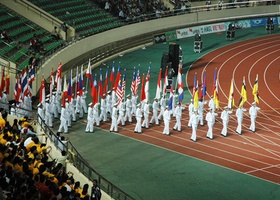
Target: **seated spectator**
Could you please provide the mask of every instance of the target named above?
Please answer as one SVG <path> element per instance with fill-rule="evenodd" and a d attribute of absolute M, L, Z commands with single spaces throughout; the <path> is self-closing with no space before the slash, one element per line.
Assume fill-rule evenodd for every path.
<path fill-rule="evenodd" d="M 54 28 L 51 33 L 52 36 L 57 42 L 60 38 L 59 29 L 58 31 L 57 26 L 54 26 Z"/>
<path fill-rule="evenodd" d="M 8 43 L 11 43 L 13 41 L 9 36 L 6 30 L 4 29 L 5 30 L 1 31 L 1 39 Z"/>
<path fill-rule="evenodd" d="M 38 38 L 36 34 L 34 34 L 32 39 L 30 41 L 30 48 L 34 53 L 45 52 L 45 49 L 44 49 L 42 41 Z"/>
<path fill-rule="evenodd" d="M 107 0 L 105 4 L 105 5 L 104 9 L 109 12 L 111 9 L 111 5 L 109 1 Z"/>

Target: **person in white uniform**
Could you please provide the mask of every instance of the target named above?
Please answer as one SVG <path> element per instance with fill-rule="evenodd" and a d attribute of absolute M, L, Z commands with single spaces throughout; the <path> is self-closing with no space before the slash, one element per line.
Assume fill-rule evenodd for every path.
<path fill-rule="evenodd" d="M 163 134 L 168 135 L 170 135 L 170 126 L 171 116 L 172 112 L 171 114 L 169 107 L 167 105 L 163 115 L 164 125 L 164 127 Z"/>
<path fill-rule="evenodd" d="M 122 126 L 125 126 L 125 104 L 124 99 L 122 99 L 119 104 L 118 107 L 119 114 L 118 117 L 117 124 L 120 124 L 120 122 Z"/>
<path fill-rule="evenodd" d="M 93 107 L 93 111 L 92 109 L 94 121 L 93 123 L 95 123 L 95 126 L 99 127 L 100 125 L 99 110 L 98 106 L 101 104 L 97 102 Z"/>
<path fill-rule="evenodd" d="M 79 113 L 79 118 L 82 119 L 83 117 L 84 112 L 83 114 L 82 102 L 81 99 L 80 92 L 77 92 L 76 103 L 76 110 L 75 111 L 78 115 Z"/>
<path fill-rule="evenodd" d="M 181 132 L 181 126 L 182 112 L 182 108 L 180 103 L 177 103 L 177 105 L 175 109 L 173 110 L 175 110 L 175 114 L 176 122 L 174 128 L 173 126 L 173 130 L 177 130 L 177 131 Z"/>
<path fill-rule="evenodd" d="M 109 91 L 107 92 L 106 101 L 106 113 L 109 113 L 111 117 L 112 109 L 112 100 L 111 91 Z"/>
<path fill-rule="evenodd" d="M 203 99 L 200 99 L 198 103 L 198 108 L 199 122 L 200 126 L 204 126 L 204 107 L 207 103 L 207 101 L 203 101 Z"/>
<path fill-rule="evenodd" d="M 192 132 L 191 139 L 192 141 L 196 142 L 197 136 L 197 130 L 199 119 L 198 111 L 194 111 L 194 112 L 191 117 L 190 119 L 192 128 Z"/>
<path fill-rule="evenodd" d="M 140 102 L 137 106 L 135 117 L 136 117 L 136 123 L 134 131 L 134 133 L 140 133 L 138 134 L 142 133 L 142 129 L 141 125 L 142 115 L 141 105 Z"/>
<path fill-rule="evenodd" d="M 102 97 L 100 102 L 101 106 L 100 111 L 101 109 L 99 120 L 105 122 L 107 122 L 107 114 L 106 109 L 107 111 L 106 98 L 106 94 L 103 94 L 103 97 Z"/>
<path fill-rule="evenodd" d="M 91 103 L 89 104 L 88 105 L 87 123 L 86 127 L 85 132 L 89 132 L 93 133 L 94 131 L 94 124 L 93 126 L 94 121 L 93 112 L 92 103 Z"/>
<path fill-rule="evenodd" d="M 213 113 L 215 112 L 210 108 L 209 107 L 209 111 L 206 115 L 206 119 L 208 127 L 208 129 L 206 137 L 212 140 L 213 138 L 213 127 L 215 120 L 215 116 L 217 116 L 217 113 Z"/>
<path fill-rule="evenodd" d="M 87 92 L 86 90 L 85 92 L 83 87 L 83 92 L 81 96 L 81 100 L 80 98 L 82 110 L 86 115 L 87 113 L 87 109 L 86 98 Z"/>
<path fill-rule="evenodd" d="M 128 94 L 127 97 L 125 104 L 126 110 L 125 117 L 125 121 L 127 121 L 131 123 L 132 121 L 132 103 L 130 94 Z"/>
<path fill-rule="evenodd" d="M 44 128 L 44 124 L 41 122 L 44 121 L 44 116 L 45 116 L 43 108 L 41 103 L 40 103 L 37 105 L 38 109 L 37 107 L 38 118 L 38 122 L 42 127 L 43 128 Z"/>
<path fill-rule="evenodd" d="M 242 107 L 238 107 L 240 108 L 237 108 L 236 113 L 237 121 L 238 125 L 237 126 L 236 133 L 241 135 L 242 133 L 242 126 L 243 116 L 243 112 L 244 112 L 247 110 Z"/>
<path fill-rule="evenodd" d="M 118 112 L 117 103 L 115 103 L 112 110 L 112 114 L 111 117 L 112 115 L 112 120 L 110 130 L 110 132 L 118 132 L 118 123 L 117 125 Z"/>
<path fill-rule="evenodd" d="M 221 132 L 221 135 L 225 137 L 227 136 L 227 131 L 229 119 L 229 115 L 233 113 L 232 112 L 231 109 L 230 111 L 227 105 L 225 108 L 224 106 L 224 109 L 221 114 L 222 124 L 223 122 L 223 128 Z"/>
<path fill-rule="evenodd" d="M 213 112 L 215 112 L 216 108 L 213 97 L 212 95 L 211 98 L 208 103 L 208 107 L 212 109 Z"/>
<path fill-rule="evenodd" d="M 144 128 L 144 127 L 148 129 L 149 127 L 149 120 L 150 108 L 149 110 L 150 106 L 150 105 L 148 101 L 146 102 L 143 101 L 144 104 L 143 109 L 144 119 L 142 123 L 142 128 Z"/>
<path fill-rule="evenodd" d="M 253 132 L 254 134 L 256 130 L 255 128 L 255 124 L 258 112 L 260 109 L 260 108 L 256 106 L 256 102 L 253 102 L 252 105 L 249 110 L 249 114 L 250 116 L 251 122 L 249 130 Z"/>
<path fill-rule="evenodd" d="M 52 116 L 52 112 L 51 105 L 49 103 L 49 99 L 46 99 L 45 102 L 45 124 L 50 127 L 52 128 L 53 126 Z"/>
<path fill-rule="evenodd" d="M 159 105 L 160 103 L 160 112 L 158 116 L 158 118 L 160 121 L 163 116 L 164 112 L 166 108 L 166 99 L 164 94 L 161 99 Z"/>
<path fill-rule="evenodd" d="M 152 106 L 153 114 L 152 119 L 151 117 L 150 124 L 156 123 L 154 124 L 159 125 L 158 115 L 159 107 L 158 99 L 156 98 L 154 98 L 154 101 Z"/>
<path fill-rule="evenodd" d="M 191 121 L 190 120 L 191 116 L 194 112 L 194 108 L 193 99 L 191 99 L 191 101 L 188 107 L 189 118 L 188 125 L 189 129 L 191 126 Z"/>
<path fill-rule="evenodd" d="M 61 133 L 63 128 L 64 132 L 64 133 L 68 133 L 67 118 L 67 112 L 64 106 L 62 104 L 61 109 L 60 124 L 58 131 L 60 133 Z"/>

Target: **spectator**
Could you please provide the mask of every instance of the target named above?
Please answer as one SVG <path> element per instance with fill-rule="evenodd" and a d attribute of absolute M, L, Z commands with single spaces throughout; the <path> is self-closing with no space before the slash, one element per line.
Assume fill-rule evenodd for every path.
<path fill-rule="evenodd" d="M 9 36 L 6 30 L 4 29 L 5 30 L 1 31 L 1 40 L 2 38 L 5 42 L 10 43 L 13 41 Z"/>
<path fill-rule="evenodd" d="M 54 28 L 51 33 L 52 37 L 57 41 L 60 39 L 59 30 L 58 32 L 57 26 L 54 26 Z"/>
<path fill-rule="evenodd" d="M 92 183 L 93 185 L 91 189 L 91 200 L 100 200 L 102 195 L 101 191 L 97 185 L 97 180 L 93 180 Z"/>
<path fill-rule="evenodd" d="M 104 9 L 108 12 L 111 10 L 111 5 L 109 1 L 106 1 Z"/>
<path fill-rule="evenodd" d="M 212 1 L 208 0 L 206 1 L 206 5 L 207 11 L 210 11 L 211 3 L 211 2 Z"/>
<path fill-rule="evenodd" d="M 32 39 L 30 41 L 30 48 L 34 53 L 45 52 L 45 49 L 44 49 L 42 41 L 38 38 L 36 34 L 34 34 Z"/>
<path fill-rule="evenodd" d="M 67 41 L 68 35 L 67 33 L 69 28 L 67 24 L 65 22 L 61 25 L 60 29 L 61 27 L 61 30 L 65 32 L 65 38 Z"/>

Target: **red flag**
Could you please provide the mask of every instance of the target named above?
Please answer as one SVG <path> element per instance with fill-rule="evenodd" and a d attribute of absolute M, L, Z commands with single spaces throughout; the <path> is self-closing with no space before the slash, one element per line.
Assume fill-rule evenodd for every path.
<path fill-rule="evenodd" d="M 5 84 L 6 88 L 6 93 L 9 94 L 10 78 L 9 69 L 10 68 L 7 68 L 6 79 L 5 78 L 6 82 Z"/>
<path fill-rule="evenodd" d="M 114 89 L 115 90 L 116 90 L 119 84 L 119 82 L 121 78 L 120 67 L 120 63 L 118 66 L 118 70 L 115 82 Z"/>
<path fill-rule="evenodd" d="M 42 78 L 40 90 L 39 102 L 42 103 L 46 102 L 45 101 L 45 87 L 44 76 L 42 76 Z"/>
<path fill-rule="evenodd" d="M 5 73 L 3 68 L 2 70 L 1 82 L 0 89 L 0 96 L 2 99 L 2 92 L 4 91 L 5 87 Z"/>
<path fill-rule="evenodd" d="M 113 61 L 112 68 L 110 75 L 110 79 L 112 87 L 113 87 L 114 83 L 114 63 Z"/>
<path fill-rule="evenodd" d="M 85 74 L 88 79 L 90 86 L 91 88 L 92 86 L 92 73 L 90 60 L 89 58 L 88 66 L 86 72 L 86 74 Z"/>
<path fill-rule="evenodd" d="M 145 78 L 144 73 L 142 76 L 142 83 L 141 90 L 142 88 L 141 92 L 140 101 L 141 102 L 146 99 L 145 92 L 145 80 L 144 82 Z"/>
<path fill-rule="evenodd" d="M 105 76 L 104 89 L 104 94 L 107 94 L 108 86 L 108 66 L 106 72 Z M 102 96 L 101 96 L 102 98 L 104 97 Z"/>
<path fill-rule="evenodd" d="M 52 96 L 52 90 L 53 92 L 55 82 L 54 77 L 54 69 L 52 66 L 52 69 L 50 79 L 50 96 Z"/>
<path fill-rule="evenodd" d="M 58 66 L 57 72 L 56 75 L 56 79 L 55 79 L 57 86 L 57 92 L 61 92 L 62 88 L 62 63 L 60 62 Z"/>
<path fill-rule="evenodd" d="M 62 106 L 65 107 L 66 100 L 68 93 L 68 86 L 66 80 L 66 76 L 64 76 L 64 84 L 63 89 L 62 102 Z"/>
<path fill-rule="evenodd" d="M 102 99 L 103 96 L 103 92 L 102 83 L 102 69 L 100 69 L 100 73 L 99 86 L 98 85 L 99 91 L 99 95 Z"/>
<path fill-rule="evenodd" d="M 160 95 L 162 91 L 162 76 L 161 78 L 162 74 L 162 68 L 160 68 L 160 72 L 159 72 L 157 85 L 156 96 L 154 96 L 158 99 L 160 99 Z"/>
<path fill-rule="evenodd" d="M 163 93 L 165 96 L 167 92 L 168 80 L 168 66 L 166 66 L 165 74 L 164 81 L 164 86 Z"/>
<path fill-rule="evenodd" d="M 92 106 L 94 106 L 98 101 L 98 85 L 96 75 L 95 75 L 93 83 L 92 92 L 91 90 L 92 102 Z"/>

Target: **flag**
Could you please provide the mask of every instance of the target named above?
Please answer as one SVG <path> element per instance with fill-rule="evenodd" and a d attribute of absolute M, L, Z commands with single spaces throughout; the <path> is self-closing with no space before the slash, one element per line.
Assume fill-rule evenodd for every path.
<path fill-rule="evenodd" d="M 218 82 L 217 73 L 217 69 L 215 69 L 214 75 L 213 90 L 213 97 L 216 108 L 219 108 L 219 103 L 218 88 Z"/>
<path fill-rule="evenodd" d="M 258 75 L 257 73 L 255 83 L 254 84 L 252 93 L 254 97 L 254 101 L 257 103 L 259 103 L 259 99 L 258 84 Z"/>
<path fill-rule="evenodd" d="M 16 75 L 15 80 L 16 78 L 15 82 L 14 95 L 14 97 L 16 102 L 18 102 L 20 97 L 21 91 L 21 86 L 19 82 L 19 79 Z"/>
<path fill-rule="evenodd" d="M 139 86 L 141 82 L 140 75 L 140 65 L 138 65 L 138 69 L 136 78 L 136 82 L 135 95 L 139 94 L 138 93 L 138 86 Z"/>
<path fill-rule="evenodd" d="M 173 79 L 171 85 L 170 90 L 170 94 L 168 104 L 169 109 L 172 110 L 173 108 L 173 98 L 174 94 L 173 89 L 174 88 L 173 83 Z"/>
<path fill-rule="evenodd" d="M 114 62 L 113 60 L 111 72 L 110 74 L 110 78 L 111 86 L 112 88 L 114 84 L 114 70 L 115 72 L 114 67 Z"/>
<path fill-rule="evenodd" d="M 123 98 L 125 96 L 126 84 L 126 68 L 123 73 L 122 86 L 123 94 Z"/>
<path fill-rule="evenodd" d="M 196 93 L 197 79 L 197 73 L 195 73 L 194 76 L 194 81 L 192 95 L 194 99 L 195 91 Z"/>
<path fill-rule="evenodd" d="M 114 86 L 114 90 L 116 90 L 119 85 L 119 82 L 121 78 L 120 68 L 120 64 L 119 62 L 117 74 Z"/>
<path fill-rule="evenodd" d="M 132 96 L 133 95 L 137 95 L 135 94 L 136 84 L 136 78 L 137 76 L 136 69 L 134 66 L 134 70 L 132 78 L 131 86 L 130 90 L 131 89 Z"/>
<path fill-rule="evenodd" d="M 54 77 L 54 71 L 52 66 L 52 69 L 50 79 L 50 96 L 52 96 L 52 94 L 54 87 L 55 82 Z"/>
<path fill-rule="evenodd" d="M 122 82 L 120 79 L 118 85 L 116 89 L 116 94 L 118 98 L 117 100 L 117 104 L 119 104 L 121 101 L 123 97 L 124 93 L 123 92 Z"/>
<path fill-rule="evenodd" d="M 56 77 L 55 81 L 57 85 L 57 94 L 56 94 L 57 96 L 60 91 L 61 93 L 62 88 L 62 63 L 60 62 L 58 66 L 57 73 L 56 72 Z"/>
<path fill-rule="evenodd" d="M 234 81 L 232 77 L 230 88 L 228 102 L 228 108 L 231 109 L 233 108 L 235 104 L 234 101 Z"/>
<path fill-rule="evenodd" d="M 195 89 L 193 98 L 194 108 L 197 112 L 198 109 L 199 96 L 198 93 L 198 80 L 195 84 Z"/>
<path fill-rule="evenodd" d="M 179 98 L 178 99 L 179 103 L 183 103 L 182 102 L 184 98 L 184 93 L 183 89 L 184 85 L 183 86 L 182 71 L 182 63 L 180 63 L 179 66 L 177 79 L 178 87 Z"/>
<path fill-rule="evenodd" d="M 5 80 L 6 84 L 5 82 L 6 89 L 5 89 L 7 94 L 9 94 L 10 81 L 10 77 L 9 68 L 7 68 L 7 70 Z"/>
<path fill-rule="evenodd" d="M 92 73 L 90 59 L 89 60 L 88 65 L 85 76 L 87 77 L 90 87 L 92 87 Z"/>
<path fill-rule="evenodd" d="M 238 106 L 240 107 L 244 106 L 243 105 L 247 100 L 247 93 L 246 88 L 245 77 L 243 77 L 243 81 L 241 89 L 241 95 Z"/>
<path fill-rule="evenodd" d="M 72 82 L 72 70 L 71 68 L 70 75 L 68 83 L 68 91 L 67 95 L 68 99 L 68 102 L 71 102 L 72 100 L 73 87 Z"/>
<path fill-rule="evenodd" d="M 162 90 L 162 68 L 160 68 L 160 71 L 158 76 L 157 87 L 156 94 L 155 98 L 160 99 L 161 94 Z"/>
<path fill-rule="evenodd" d="M 145 77 L 143 73 L 142 78 L 142 84 L 141 91 L 140 102 L 141 102 L 146 99 L 145 92 L 145 84 L 144 80 L 146 79 L 144 79 Z"/>
<path fill-rule="evenodd" d="M 165 73 L 164 82 L 163 91 L 163 95 L 166 95 L 167 91 L 168 81 L 168 66 L 166 66 Z"/>
<path fill-rule="evenodd" d="M 81 69 L 79 79 L 79 91 L 78 89 L 79 92 L 80 97 L 83 93 L 84 82 L 83 79 L 83 66 L 81 66 Z"/>
<path fill-rule="evenodd" d="M 5 88 L 5 82 L 6 84 L 5 79 L 5 72 L 3 68 L 2 69 L 1 83 L 0 88 L 0 96 L 2 99 L 2 94 Z"/>
<path fill-rule="evenodd" d="M 22 90 L 23 95 L 27 95 L 28 91 L 28 86 L 27 73 L 25 68 L 22 74 L 21 82 Z"/>
<path fill-rule="evenodd" d="M 29 71 L 29 84 L 33 82 L 35 79 L 35 69 L 33 65 L 31 65 L 31 67 Z"/>
<path fill-rule="evenodd" d="M 200 92 L 199 97 L 201 99 L 203 99 L 206 94 L 206 71 L 204 71 L 203 74 L 203 82 L 202 83 Z"/>
<path fill-rule="evenodd" d="M 94 106 L 97 102 L 98 104 L 98 86 L 96 74 L 93 81 L 93 86 L 91 91 L 92 101 L 92 106 Z"/>
<path fill-rule="evenodd" d="M 45 91 L 45 85 L 44 76 L 42 76 L 42 79 L 40 89 L 39 103 L 44 103 L 45 101 L 45 96 L 46 98 Z"/>
<path fill-rule="evenodd" d="M 62 96 L 62 106 L 65 107 L 66 100 L 68 93 L 68 87 L 66 79 L 66 75 L 65 74 L 64 79 L 63 93 Z"/>
<path fill-rule="evenodd" d="M 106 71 L 104 85 L 104 90 L 103 94 L 107 94 L 108 88 L 108 74 L 109 68 L 108 66 Z M 102 96 L 102 98 L 103 98 L 103 97 Z"/>
<path fill-rule="evenodd" d="M 100 67 L 100 73 L 99 84 L 98 89 L 99 87 L 99 95 L 102 99 L 103 95 L 102 83 L 103 85 L 102 80 L 102 70 Z"/>
<path fill-rule="evenodd" d="M 149 100 L 149 89 L 150 75 L 150 67 L 149 65 L 148 71 L 146 76 L 145 89 L 145 99 L 147 103 Z"/>
<path fill-rule="evenodd" d="M 76 72 L 76 89 L 75 94 L 76 92 L 75 96 L 77 97 L 79 89 L 79 76 L 78 67 L 77 65 Z"/>

